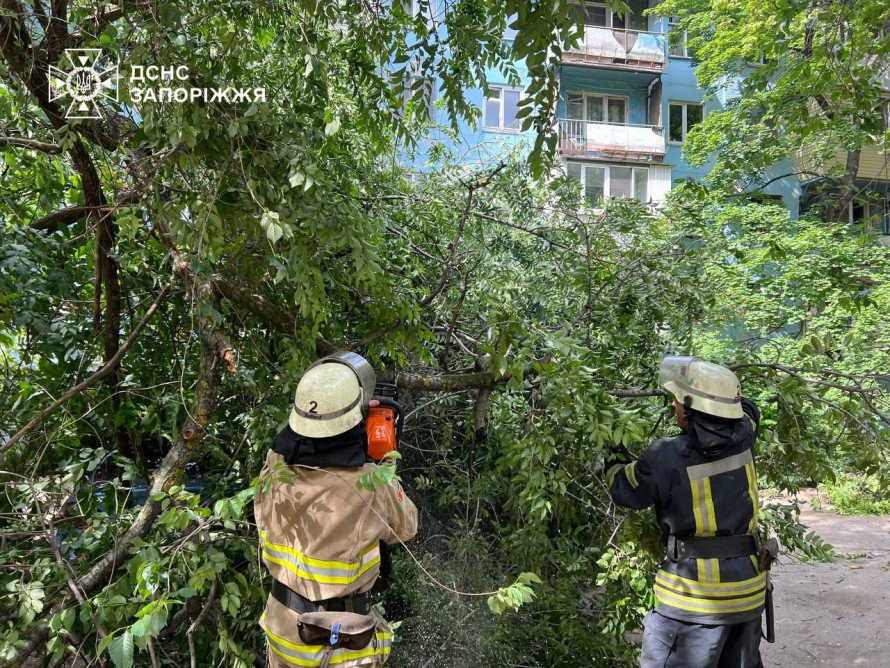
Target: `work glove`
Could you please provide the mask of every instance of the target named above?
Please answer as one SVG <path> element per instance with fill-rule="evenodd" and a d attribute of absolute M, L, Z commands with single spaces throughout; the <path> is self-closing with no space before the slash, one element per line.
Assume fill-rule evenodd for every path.
<path fill-rule="evenodd" d="M 760 412 L 756 404 L 751 400 L 745 397 L 744 396 L 741 400 L 743 411 L 750 419 L 754 429 L 755 437 L 759 436 L 760 428 Z"/>
<path fill-rule="evenodd" d="M 617 464 L 625 465 L 635 460 L 635 458 L 629 450 L 624 446 L 619 444 L 617 445 L 611 446 L 609 454 L 605 462 L 605 470 L 607 471 Z"/>

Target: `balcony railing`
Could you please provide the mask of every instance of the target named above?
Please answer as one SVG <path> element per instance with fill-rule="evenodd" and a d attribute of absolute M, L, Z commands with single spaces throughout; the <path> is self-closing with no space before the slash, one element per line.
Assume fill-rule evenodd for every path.
<path fill-rule="evenodd" d="M 559 150 L 562 155 L 573 156 L 591 156 L 637 158 L 641 159 L 645 156 L 664 157 L 666 150 L 663 128 L 659 126 L 643 125 L 615 124 L 568 119 L 560 119 L 558 123 L 559 141 Z"/>
<path fill-rule="evenodd" d="M 563 62 L 614 67 L 661 72 L 664 68 L 666 43 L 666 34 L 593 26 L 586 26 L 584 36 L 577 46 L 563 51 Z"/>

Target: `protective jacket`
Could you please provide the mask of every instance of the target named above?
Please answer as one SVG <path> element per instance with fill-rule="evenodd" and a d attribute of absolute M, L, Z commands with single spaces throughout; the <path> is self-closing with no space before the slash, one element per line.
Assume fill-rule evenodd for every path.
<path fill-rule="evenodd" d="M 754 438 L 759 414 L 754 404 L 743 399 L 746 416 L 740 420 L 724 420 L 693 412 L 688 432 L 678 436 L 659 439 L 630 464 L 612 466 L 606 474 L 613 500 L 621 506 L 640 509 L 654 505 L 664 534 L 675 538 L 752 535 L 752 543 L 757 543 L 759 502 L 754 461 Z M 658 571 L 655 582 L 656 610 L 665 617 L 700 624 L 735 624 L 760 618 L 765 602 L 766 572 L 760 570 L 757 555 L 702 559 L 669 554 Z"/>
<path fill-rule="evenodd" d="M 412 538 L 417 531 L 417 510 L 397 483 L 371 491 L 356 487 L 360 477 L 374 470 L 375 464 L 367 463 L 359 467 L 308 468 L 303 465 L 288 465 L 281 454 L 270 449 L 260 477 L 255 506 L 262 558 L 273 577 L 295 592 L 312 601 L 346 597 L 371 590 L 380 570 L 380 541 L 394 543 Z M 297 631 L 300 615 L 270 596 L 261 623 L 268 636 L 271 666 L 318 666 L 322 659 L 324 646 L 303 644 Z M 372 612 L 378 620 L 375 636 L 366 648 L 357 650 L 336 649 L 329 664 L 341 668 L 382 664 L 388 658 L 392 634 L 384 620 Z"/>

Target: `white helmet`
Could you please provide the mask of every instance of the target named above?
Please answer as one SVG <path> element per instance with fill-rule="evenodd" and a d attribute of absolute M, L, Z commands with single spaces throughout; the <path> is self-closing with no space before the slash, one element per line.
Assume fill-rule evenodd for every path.
<path fill-rule="evenodd" d="M 375 385 L 375 373 L 366 360 L 357 354 L 349 352 L 339 352 L 321 359 L 310 366 L 303 375 L 298 384 L 289 420 L 290 427 L 296 433 L 309 438 L 324 438 L 342 434 L 360 423 L 366 413 Z"/>
<path fill-rule="evenodd" d="M 664 359 L 659 369 L 659 378 L 662 385 L 675 396 L 680 403 L 685 403 L 685 398 L 690 397 L 692 408 L 703 413 L 720 417 L 734 419 L 742 418 L 744 414 L 741 403 L 741 387 L 737 377 L 729 368 L 708 362 L 699 357 L 681 356 L 671 356 Z"/>

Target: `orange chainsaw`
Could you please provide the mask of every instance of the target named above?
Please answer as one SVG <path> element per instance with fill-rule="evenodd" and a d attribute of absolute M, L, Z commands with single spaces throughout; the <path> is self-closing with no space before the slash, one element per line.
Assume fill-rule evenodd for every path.
<path fill-rule="evenodd" d="M 401 435 L 403 420 L 402 408 L 398 402 L 398 392 L 396 384 L 378 383 L 375 387 L 373 399 L 378 401 L 379 405 L 369 409 L 366 425 L 368 444 L 368 455 L 374 460 L 379 462 L 390 452 L 397 450 Z"/>

